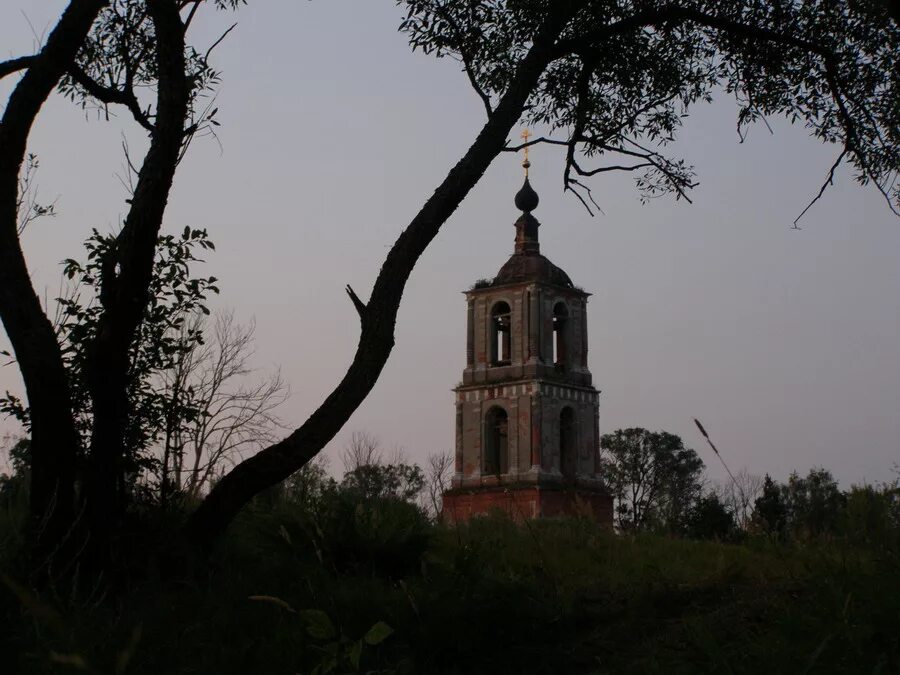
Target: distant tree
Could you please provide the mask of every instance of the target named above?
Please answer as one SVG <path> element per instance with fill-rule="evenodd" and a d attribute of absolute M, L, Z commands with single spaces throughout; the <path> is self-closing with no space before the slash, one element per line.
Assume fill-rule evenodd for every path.
<path fill-rule="evenodd" d="M 812 468 L 806 477 L 802 478 L 795 472 L 790 475 L 787 485 L 783 489 L 785 505 L 787 510 L 789 527 L 795 535 L 814 538 L 826 533 L 836 532 L 846 498 L 842 493 L 830 472 L 822 468 Z"/>
<path fill-rule="evenodd" d="M 666 531 L 674 533 L 683 533 L 688 526 L 691 511 L 701 495 L 704 485 L 703 473 L 704 463 L 693 449 L 681 448 L 676 450 L 669 461 L 668 476 L 665 482 L 658 511 L 659 524 Z"/>
<path fill-rule="evenodd" d="M 788 522 L 788 512 L 783 493 L 783 488 L 773 480 L 767 473 L 763 481 L 760 495 L 755 499 L 752 522 L 768 535 L 779 538 L 785 535 Z"/>
<path fill-rule="evenodd" d="M 841 515 L 839 530 L 846 539 L 857 544 L 883 549 L 895 555 L 900 554 L 900 483 L 895 481 L 878 486 L 868 485 L 855 485 L 844 495 L 845 502 Z"/>
<path fill-rule="evenodd" d="M 411 502 L 418 498 L 425 486 L 425 475 L 421 468 L 415 464 L 397 463 L 388 464 L 373 464 L 361 466 L 350 472 L 346 473 L 341 484 L 341 488 L 359 495 L 361 500 L 386 499 L 394 499 Z"/>
<path fill-rule="evenodd" d="M 158 478 L 161 502 L 165 504 L 168 494 L 174 490 L 190 500 L 198 499 L 211 478 L 224 470 L 224 465 L 275 441 L 281 426 L 276 411 L 289 397 L 289 390 L 278 371 L 259 378 L 251 365 L 255 324 L 237 324 L 231 311 L 216 313 L 211 328 L 207 325 L 205 312 L 195 312 L 193 319 L 182 325 L 181 336 L 186 348 L 177 351 L 174 360 L 161 373 L 163 428 L 161 469 Z M 191 340 L 192 335 L 202 336 L 203 340 Z"/>
<path fill-rule="evenodd" d="M 30 440 L 25 437 L 16 437 L 8 435 L 1 439 L 10 469 L 12 474 L 0 473 L 0 500 L 7 500 L 15 493 L 27 490 L 30 477 Z"/>
<path fill-rule="evenodd" d="M 361 467 L 380 464 L 384 455 L 379 440 L 376 436 L 364 431 L 354 431 L 344 448 L 341 456 L 345 473 L 349 473 Z"/>
<path fill-rule="evenodd" d="M 640 530 L 653 526 L 669 530 L 683 529 L 690 507 L 700 492 L 703 463 L 693 450 L 685 448 L 680 437 L 663 431 L 651 432 L 642 428 L 629 428 L 601 436 L 601 466 L 603 474 L 616 500 L 617 521 L 620 528 L 631 531 Z"/>
<path fill-rule="evenodd" d="M 750 527 L 755 503 L 762 492 L 765 478 L 751 473 L 744 467 L 735 473 L 732 479 L 724 481 L 716 487 L 716 493 L 719 499 L 734 516 L 738 527 L 745 530 Z"/>
<path fill-rule="evenodd" d="M 440 519 L 442 512 L 443 493 L 450 487 L 450 481 L 454 465 L 454 458 L 451 452 L 437 452 L 428 455 L 425 471 L 426 495 L 426 508 L 434 520 Z"/>
<path fill-rule="evenodd" d="M 688 536 L 698 539 L 712 539 L 724 541 L 733 537 L 736 530 L 736 523 L 733 514 L 726 505 L 719 498 L 715 492 L 709 492 L 696 501 L 688 516 L 685 531 Z"/>
<path fill-rule="evenodd" d="M 326 497 L 335 493 L 339 485 L 328 473 L 328 458 L 324 455 L 319 455 L 290 477 L 284 484 L 282 496 L 285 501 L 309 512 L 315 512 Z"/>

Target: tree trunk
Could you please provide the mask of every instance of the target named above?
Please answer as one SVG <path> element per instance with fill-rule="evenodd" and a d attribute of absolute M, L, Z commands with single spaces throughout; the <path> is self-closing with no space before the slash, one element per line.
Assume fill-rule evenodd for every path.
<path fill-rule="evenodd" d="M 575 13 L 579 2 L 559 2 L 553 4 L 529 51 L 520 63 L 510 85 L 473 144 L 393 245 L 378 275 L 368 304 L 363 305 L 348 287 L 361 318 L 361 334 L 355 357 L 343 379 L 305 423 L 285 439 L 239 464 L 216 485 L 185 525 L 186 540 L 207 552 L 237 513 L 254 495 L 284 480 L 314 457 L 337 433 L 373 388 L 393 348 L 396 317 L 405 285 L 416 262 L 443 225 L 504 147 L 509 132 L 519 119 L 543 71 L 552 58 L 551 47 L 567 22 Z"/>
<path fill-rule="evenodd" d="M 100 10 L 108 3 L 104 0 L 73 0 L 66 8 L 47 41 L 11 94 L 0 124 L 0 316 L 15 353 L 25 385 L 31 416 L 31 472 L 30 509 L 36 536 L 33 550 L 40 560 L 51 556 L 63 542 L 73 524 L 75 467 L 79 446 L 79 438 L 74 422 L 68 378 L 53 327 L 43 310 L 31 282 L 18 236 L 17 201 L 19 172 L 24 159 L 30 129 L 41 107 L 74 60 Z"/>
<path fill-rule="evenodd" d="M 88 475 L 86 485 L 86 505 L 95 555 L 100 556 L 99 564 L 103 565 L 109 553 L 110 537 L 125 509 L 124 490 L 125 437 L 130 414 L 129 385 L 132 347 L 147 305 L 158 236 L 182 146 L 190 92 L 185 71 L 184 27 L 175 0 L 147 0 L 147 7 L 155 28 L 157 45 L 156 62 L 158 73 L 157 113 L 150 145 L 139 174 L 130 209 L 109 260 L 105 261 L 100 293 L 103 310 L 89 355 L 88 378 L 92 403 L 93 422 Z"/>

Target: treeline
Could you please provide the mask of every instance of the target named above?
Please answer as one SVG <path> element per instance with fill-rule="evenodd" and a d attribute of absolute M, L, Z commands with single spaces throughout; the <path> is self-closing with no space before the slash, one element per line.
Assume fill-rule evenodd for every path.
<path fill-rule="evenodd" d="M 813 468 L 804 476 L 794 471 L 784 484 L 767 475 L 760 477 L 741 470 L 719 485 L 710 484 L 704 474 L 705 464 L 695 451 L 685 447 L 679 436 L 663 431 L 652 432 L 642 428 L 619 429 L 601 438 L 601 467 L 616 501 L 616 526 L 622 532 L 654 532 L 706 539 L 737 541 L 750 536 L 765 536 L 776 540 L 801 542 L 828 537 L 844 537 L 854 542 L 875 545 L 897 543 L 900 532 L 900 482 L 898 478 L 876 485 L 854 485 L 843 491 L 830 472 L 822 467 Z"/>

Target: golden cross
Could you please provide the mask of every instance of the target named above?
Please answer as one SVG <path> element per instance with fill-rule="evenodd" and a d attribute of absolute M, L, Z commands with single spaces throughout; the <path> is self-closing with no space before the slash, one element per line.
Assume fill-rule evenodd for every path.
<path fill-rule="evenodd" d="M 525 172 L 526 178 L 528 175 L 528 170 L 530 166 L 530 162 L 528 158 L 529 151 L 528 140 L 533 134 L 526 128 L 525 128 L 520 136 L 524 141 L 526 145 L 524 148 L 524 156 L 523 167 L 525 168 Z"/>

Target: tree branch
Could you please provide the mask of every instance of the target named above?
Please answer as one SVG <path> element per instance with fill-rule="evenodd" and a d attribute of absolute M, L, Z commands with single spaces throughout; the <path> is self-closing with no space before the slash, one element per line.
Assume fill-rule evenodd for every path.
<path fill-rule="evenodd" d="M 73 64 L 68 71 L 73 80 L 86 90 L 88 94 L 102 103 L 107 104 L 119 104 L 125 106 L 140 125 L 148 131 L 153 132 L 155 128 L 146 113 L 142 110 L 134 92 L 130 87 L 121 90 L 117 88 L 102 85 L 92 78 L 81 68 Z"/>
<path fill-rule="evenodd" d="M 0 79 L 14 73 L 30 67 L 37 59 L 37 55 L 30 55 L 11 59 L 6 61 L 0 62 Z"/>
<path fill-rule="evenodd" d="M 353 303 L 356 310 L 362 320 L 366 319 L 366 312 L 367 308 L 365 303 L 363 303 L 349 284 L 346 284 L 345 290 Z"/>
<path fill-rule="evenodd" d="M 834 175 L 837 169 L 840 165 L 845 157 L 848 153 L 848 148 L 845 146 L 831 167 L 824 182 L 818 192 L 802 211 L 794 220 L 792 225 L 792 229 L 800 229 L 798 223 L 812 206 L 822 197 L 828 186 L 833 185 Z"/>

